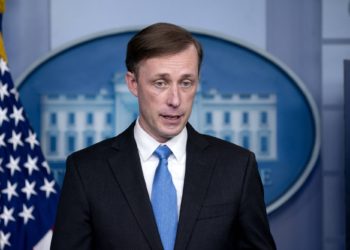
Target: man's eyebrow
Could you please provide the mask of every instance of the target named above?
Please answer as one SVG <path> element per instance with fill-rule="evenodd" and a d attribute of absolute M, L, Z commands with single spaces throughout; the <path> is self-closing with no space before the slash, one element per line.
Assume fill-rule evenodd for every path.
<path fill-rule="evenodd" d="M 197 76 L 193 74 L 192 74 L 185 74 L 180 77 L 182 78 L 193 78 Z"/>
<path fill-rule="evenodd" d="M 167 73 L 157 73 L 159 74 L 155 74 L 154 77 L 161 78 L 168 78 L 170 75 Z"/>
<path fill-rule="evenodd" d="M 155 74 L 152 78 L 159 78 L 168 79 L 170 78 L 170 74 L 166 73 L 157 73 L 159 74 Z M 179 77 L 182 79 L 191 79 L 196 78 L 196 75 L 189 73 L 188 74 L 184 74 Z"/>

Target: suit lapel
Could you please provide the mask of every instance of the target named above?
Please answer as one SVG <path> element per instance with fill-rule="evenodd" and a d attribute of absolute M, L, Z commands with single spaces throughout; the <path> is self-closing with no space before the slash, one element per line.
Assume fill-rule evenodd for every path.
<path fill-rule="evenodd" d="M 152 209 L 142 171 L 141 165 L 135 140 L 134 141 L 133 131 L 134 123 L 122 134 L 121 134 L 113 145 L 116 152 L 109 160 L 110 165 L 114 175 L 117 180 L 124 195 L 137 221 L 149 244 L 151 249 L 163 249 L 154 218 Z"/>
<path fill-rule="evenodd" d="M 189 125 L 188 126 L 188 139 L 186 153 L 186 170 L 182 201 L 181 204 L 180 217 L 178 227 L 175 249 L 185 249 L 189 241 L 206 194 L 214 168 L 216 159 L 216 155 L 212 155 L 207 149 L 211 145 Z"/>

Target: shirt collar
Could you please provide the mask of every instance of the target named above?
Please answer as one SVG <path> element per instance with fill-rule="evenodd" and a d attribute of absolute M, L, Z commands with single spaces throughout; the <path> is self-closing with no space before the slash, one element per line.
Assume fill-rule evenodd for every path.
<path fill-rule="evenodd" d="M 186 150 L 187 138 L 188 136 L 186 127 L 177 135 L 172 138 L 165 143 L 160 143 L 151 136 L 141 127 L 139 123 L 139 119 L 137 119 L 134 129 L 134 135 L 140 156 L 144 162 L 145 161 L 148 160 L 153 154 L 156 149 L 159 145 L 167 145 L 171 150 L 175 158 L 179 161 L 185 156 Z"/>

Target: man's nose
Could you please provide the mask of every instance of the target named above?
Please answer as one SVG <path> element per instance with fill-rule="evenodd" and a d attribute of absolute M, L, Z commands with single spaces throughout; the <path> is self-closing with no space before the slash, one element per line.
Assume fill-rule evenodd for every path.
<path fill-rule="evenodd" d="M 180 90 L 179 86 L 175 85 L 173 85 L 169 90 L 167 104 L 174 107 L 178 107 L 179 106 L 181 102 L 180 95 Z"/>

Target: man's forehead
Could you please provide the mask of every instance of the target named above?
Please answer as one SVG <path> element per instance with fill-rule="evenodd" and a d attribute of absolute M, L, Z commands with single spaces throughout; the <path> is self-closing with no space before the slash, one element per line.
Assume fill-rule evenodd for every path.
<path fill-rule="evenodd" d="M 137 76 L 141 71 L 149 73 L 150 69 L 152 71 L 152 75 L 166 76 L 168 74 L 174 73 L 173 69 L 178 70 L 177 74 L 181 74 L 184 77 L 199 77 L 199 59 L 197 53 L 193 51 L 187 51 L 185 50 L 177 53 L 167 54 L 163 54 L 158 56 L 154 56 L 141 60 L 136 66 L 135 72 Z"/>

